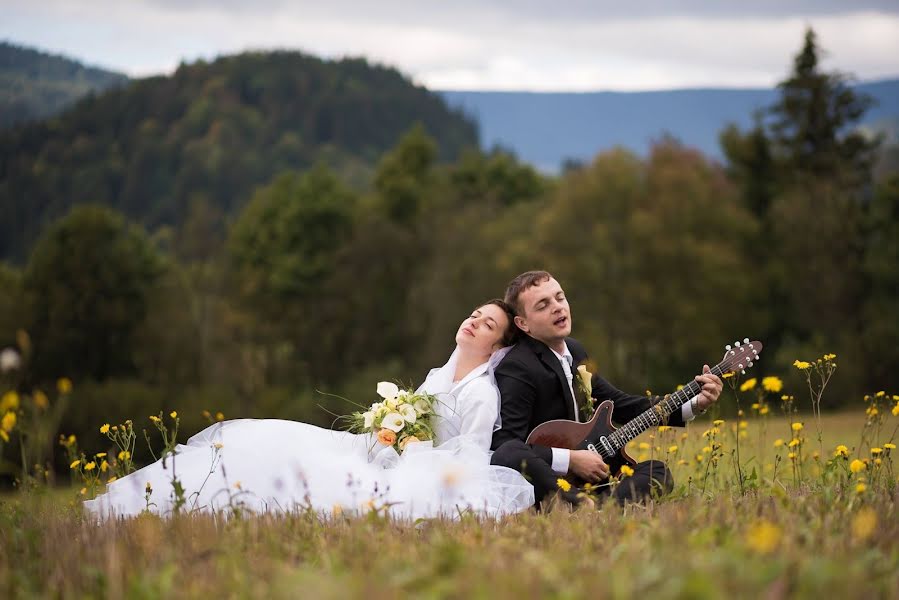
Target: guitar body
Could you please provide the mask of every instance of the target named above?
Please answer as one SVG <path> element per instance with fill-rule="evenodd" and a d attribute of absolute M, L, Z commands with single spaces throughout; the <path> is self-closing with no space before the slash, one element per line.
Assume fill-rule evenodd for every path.
<path fill-rule="evenodd" d="M 586 450 L 591 443 L 599 449 L 599 441 L 603 436 L 607 436 L 617 429 L 612 424 L 611 418 L 614 405 L 609 399 L 598 405 L 591 420 L 585 423 L 566 420 L 554 420 L 543 423 L 535 428 L 527 438 L 526 443 L 558 448 L 564 448 L 572 450 Z M 617 476 L 623 465 L 634 465 L 636 462 L 623 448 L 610 457 L 602 457 L 610 469 L 611 476 Z M 577 485 L 583 485 L 582 481 L 576 480 L 575 476 L 569 475 L 566 479 Z"/>

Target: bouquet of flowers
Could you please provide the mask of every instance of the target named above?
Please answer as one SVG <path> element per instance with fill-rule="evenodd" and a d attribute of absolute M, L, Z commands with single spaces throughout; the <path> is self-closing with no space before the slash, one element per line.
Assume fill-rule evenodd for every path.
<path fill-rule="evenodd" d="M 433 440 L 434 435 L 432 421 L 437 400 L 436 396 L 430 394 L 401 390 L 395 383 L 381 382 L 377 386 L 377 393 L 384 400 L 373 403 L 367 411 L 354 413 L 350 416 L 352 423 L 351 430 L 361 433 L 373 433 L 381 444 L 394 447 L 397 452 L 402 452 L 409 443 Z"/>

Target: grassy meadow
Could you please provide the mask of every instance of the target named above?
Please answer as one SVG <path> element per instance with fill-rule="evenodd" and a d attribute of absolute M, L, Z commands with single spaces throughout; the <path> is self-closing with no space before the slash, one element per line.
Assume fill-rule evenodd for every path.
<path fill-rule="evenodd" d="M 130 598 L 219 597 L 223 598 L 366 597 L 633 598 L 679 598 L 899 598 L 899 516 L 897 512 L 896 431 L 899 424 L 899 397 L 882 393 L 860 398 L 856 410 L 815 416 L 809 401 L 782 395 L 777 379 L 726 385 L 721 404 L 738 399 L 743 414 L 724 420 L 705 414 L 684 429 L 659 427 L 629 444 L 634 458 L 665 458 L 676 476 L 673 494 L 641 505 L 602 505 L 600 509 L 571 512 L 559 504 L 540 514 L 529 512 L 494 521 L 463 513 L 459 519 L 398 522 L 378 510 L 352 517 L 339 511 L 323 517 L 302 509 L 283 515 L 237 515 L 180 514 L 167 519 L 148 514 L 133 519 L 98 523 L 81 515 L 82 485 L 54 487 L 33 482 L 0 497 L 0 593 L 1 597 Z M 84 472 L 79 465 L 72 473 L 92 478 L 94 469 Z"/>

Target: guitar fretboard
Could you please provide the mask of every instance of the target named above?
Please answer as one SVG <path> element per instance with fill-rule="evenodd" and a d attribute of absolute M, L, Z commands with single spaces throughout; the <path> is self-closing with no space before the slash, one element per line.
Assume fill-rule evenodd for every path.
<path fill-rule="evenodd" d="M 684 404 L 701 391 L 701 386 L 694 380 L 684 386 L 673 394 L 668 395 L 650 408 L 606 437 L 609 447 L 612 451 L 611 457 L 625 446 L 628 442 L 650 428 L 665 424 L 670 416 Z M 712 374 L 722 377 L 721 363 L 710 370 Z M 603 450 L 607 449 L 604 444 Z"/>

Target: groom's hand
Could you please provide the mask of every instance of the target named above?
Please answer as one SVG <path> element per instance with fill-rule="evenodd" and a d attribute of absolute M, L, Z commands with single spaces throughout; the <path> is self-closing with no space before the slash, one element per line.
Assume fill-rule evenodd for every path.
<path fill-rule="evenodd" d="M 609 467 L 598 454 L 589 450 L 572 450 L 570 453 L 569 466 L 569 472 L 573 473 L 588 482 L 596 483 L 609 477 Z"/>
<path fill-rule="evenodd" d="M 703 370 L 703 374 L 695 377 L 696 382 L 701 386 L 701 392 L 697 398 L 697 403 L 702 412 L 708 409 L 711 405 L 717 401 L 723 388 L 723 382 L 718 376 L 712 373 L 708 365 L 704 365 Z"/>

